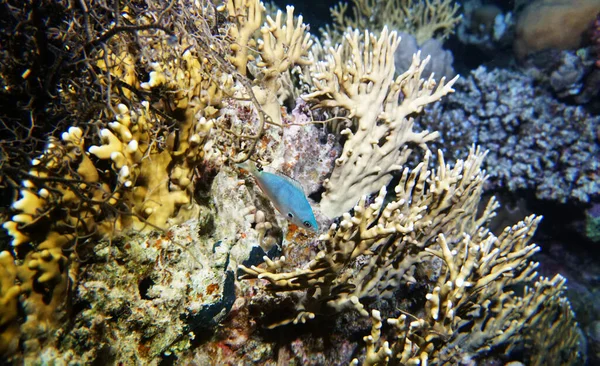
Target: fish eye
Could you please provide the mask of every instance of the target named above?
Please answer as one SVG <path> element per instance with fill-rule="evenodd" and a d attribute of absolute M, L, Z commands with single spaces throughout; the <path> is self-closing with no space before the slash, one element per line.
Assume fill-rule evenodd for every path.
<path fill-rule="evenodd" d="M 288 218 L 292 219 L 294 216 L 290 211 L 287 215 L 288 217 Z"/>
<path fill-rule="evenodd" d="M 305 227 L 309 228 L 311 227 L 311 223 L 307 221 L 304 221 L 303 223 Z"/>

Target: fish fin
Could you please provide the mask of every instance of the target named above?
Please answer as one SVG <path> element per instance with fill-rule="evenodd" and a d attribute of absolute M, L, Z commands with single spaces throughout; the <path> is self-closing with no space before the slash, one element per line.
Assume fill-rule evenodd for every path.
<path fill-rule="evenodd" d="M 281 171 L 277 170 L 277 174 L 288 181 L 291 185 L 298 189 L 305 194 L 305 192 L 303 186 L 300 184 L 301 183 L 287 174 Z"/>
<path fill-rule="evenodd" d="M 263 171 L 268 173 L 277 175 L 286 180 L 293 186 L 298 189 L 305 194 L 303 187 L 300 182 L 290 176 L 282 171 L 278 169 L 268 169 L 271 171 L 264 170 L 262 165 L 259 163 L 255 163 L 250 160 L 246 162 L 241 164 L 237 164 L 238 167 L 249 171 L 254 175 L 258 173 Z"/>

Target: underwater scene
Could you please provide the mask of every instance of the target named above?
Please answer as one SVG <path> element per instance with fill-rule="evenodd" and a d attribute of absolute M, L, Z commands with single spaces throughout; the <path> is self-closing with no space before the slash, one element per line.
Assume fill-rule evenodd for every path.
<path fill-rule="evenodd" d="M 600 365 L 600 0 L 348 0 L 262 2 L 258 0 L 2 0 L 0 8 L 0 365 L 412 365 L 517 366 Z"/>

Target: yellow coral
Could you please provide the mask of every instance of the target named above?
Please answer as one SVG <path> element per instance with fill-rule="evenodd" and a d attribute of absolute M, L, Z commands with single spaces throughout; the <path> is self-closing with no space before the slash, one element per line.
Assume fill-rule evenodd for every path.
<path fill-rule="evenodd" d="M 453 33 L 454 28 L 460 21 L 462 17 L 458 13 L 459 5 L 451 0 L 395 0 L 391 1 L 381 0 L 353 0 L 353 12 L 352 16 L 345 15 L 348 9 L 348 3 L 341 3 L 331 9 L 331 14 L 334 21 L 332 36 L 337 37 L 347 31 L 348 28 L 361 30 L 372 29 L 381 29 L 385 26 L 399 32 L 406 32 L 414 35 L 419 45 L 432 38 L 444 39 Z"/>
<path fill-rule="evenodd" d="M 437 169 L 428 170 L 428 157 L 412 172 L 405 169 L 395 190 L 395 199 L 385 204 L 385 187 L 369 206 L 364 196 L 352 213 L 344 214 L 339 225 L 333 224 L 327 232 L 319 238 L 322 250 L 303 268 L 287 270 L 285 258 L 274 260 L 265 257 L 265 266 L 239 267 L 246 273 L 241 277 L 267 280 L 267 289 L 274 291 L 303 291 L 296 308 L 296 314 L 271 326 L 291 323 L 303 323 L 328 310 L 336 312 L 352 309 L 364 316 L 369 315 L 363 303 L 364 299 L 388 298 L 404 283 L 416 282 L 414 275 L 416 267 L 423 268 L 436 257 L 444 261 L 433 290 L 425 296 L 425 316 L 409 318 L 406 314 L 386 321 L 393 326 L 396 336 L 386 341 L 381 332 L 382 320 L 379 311 L 371 312 L 373 324 L 371 334 L 365 337 L 366 347 L 365 364 L 456 364 L 466 355 L 482 355 L 495 347 L 506 346 L 510 349 L 523 338 L 535 338 L 535 330 L 550 326 L 561 330 L 562 337 L 553 338 L 553 344 L 564 347 L 563 361 L 573 363 L 577 358 L 578 335 L 574 318 L 566 300 L 562 296 L 564 281 L 559 275 L 551 281 L 542 278 L 520 296 L 513 292 L 523 286 L 528 286 L 535 280 L 537 263 L 530 260 L 540 247 L 529 243 L 541 218 L 530 216 L 496 236 L 485 227 L 498 206 L 493 198 L 482 212 L 477 213 L 486 177 L 481 167 L 485 153 L 472 149 L 467 159 L 450 168 L 439 155 L 440 164 Z"/>
<path fill-rule="evenodd" d="M 19 339 L 19 326 L 16 322 L 18 302 L 18 297 L 22 291 L 16 281 L 17 277 L 17 269 L 12 256 L 7 250 L 0 253 L 0 328 L 4 330 L 0 334 L 0 354 L 4 354 L 16 351 Z"/>
<path fill-rule="evenodd" d="M 230 46 L 235 55 L 230 57 L 230 61 L 241 75 L 246 75 L 248 61 L 255 59 L 248 52 L 257 45 L 252 37 L 255 32 L 260 28 L 265 8 L 263 4 L 260 0 L 228 0 L 219 10 L 223 11 L 226 10 L 228 15 L 233 22 L 229 28 L 229 35 L 236 41 Z"/>
<path fill-rule="evenodd" d="M 480 169 L 485 153 L 473 149 L 466 161 L 460 162 L 452 169 L 443 165 L 435 171 L 428 170 L 429 155 L 414 171 L 405 170 L 395 190 L 396 196 L 395 200 L 385 205 L 386 188 L 382 188 L 372 204 L 367 204 L 365 195 L 354 208 L 353 214 L 345 213 L 339 225 L 333 224 L 319 239 L 323 248 L 305 268 L 285 272 L 285 257 L 275 261 L 266 260 L 266 268 L 239 266 L 246 274 L 241 278 L 259 278 L 269 281 L 267 288 L 278 291 L 308 290 L 298 307 L 298 313 L 278 324 L 305 322 L 323 308 L 333 309 L 337 312 L 347 309 L 355 309 L 365 316 L 369 315 L 361 302 L 363 298 L 389 297 L 401 282 L 415 282 L 412 274 L 414 267 L 431 255 L 422 249 L 430 247 L 439 233 L 451 234 L 454 241 L 465 233 L 475 235 L 493 215 L 493 210 L 497 207 L 493 199 L 479 218 L 475 208 L 480 200 L 485 176 Z M 367 264 L 350 276 L 348 270 L 359 256 L 366 256 Z M 315 287 L 319 288 L 318 292 L 311 291 Z"/>
<path fill-rule="evenodd" d="M 32 161 L 28 180 L 23 181 L 19 199 L 11 205 L 15 215 L 3 225 L 13 238 L 14 252 L 24 259 L 18 263 L 10 254 L 3 254 L 2 259 L 15 264 L 0 290 L 3 314 L 2 337 L 24 341 L 26 352 L 35 352 L 39 344 L 58 322 L 72 277 L 76 276 L 77 264 L 68 253 L 88 239 L 135 229 L 146 230 L 161 229 L 190 218 L 196 213 L 192 198 L 197 168 L 207 156 L 218 159 L 213 150 L 204 148 L 204 143 L 209 139 L 213 122 L 209 117 L 217 113 L 224 94 L 231 95 L 232 80 L 208 59 L 201 56 L 201 49 L 190 35 L 182 36 L 181 44 L 173 44 L 170 39 L 151 27 L 157 18 L 149 13 L 135 19 L 128 15 L 131 9 L 125 8 L 120 16 L 137 23 L 136 40 L 138 48 L 131 46 L 130 32 L 116 32 L 106 40 L 106 46 L 90 51 L 85 61 L 90 73 L 97 76 L 97 86 L 106 103 L 90 122 L 97 126 L 98 138 L 79 127 L 71 127 L 58 138 L 51 138 L 43 153 Z M 66 101 L 86 97 L 74 93 L 68 85 L 62 92 Z M 14 315 L 18 307 L 17 296 L 26 313 L 23 324 Z M 144 83 L 139 70 L 149 70 L 151 79 Z M 11 282 L 18 281 L 21 285 L 8 287 Z M 147 102 L 141 95 L 150 96 Z M 154 98 L 149 92 L 157 92 Z"/>

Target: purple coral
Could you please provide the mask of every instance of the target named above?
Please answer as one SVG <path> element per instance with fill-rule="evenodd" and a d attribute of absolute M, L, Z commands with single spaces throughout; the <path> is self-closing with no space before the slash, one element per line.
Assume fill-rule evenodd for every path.
<path fill-rule="evenodd" d="M 432 112 L 422 116 L 419 123 L 423 126 L 440 132 L 441 138 L 433 143 L 431 147 L 444 149 L 447 158 L 459 159 L 473 143 L 490 150 L 486 162 L 486 170 L 490 175 L 489 188 L 506 188 L 512 191 L 523 189 L 533 190 L 538 198 L 563 202 L 570 200 L 585 202 L 600 194 L 600 145 L 596 134 L 600 127 L 600 117 L 591 115 L 582 106 L 574 107 L 557 100 L 546 90 L 536 85 L 533 78 L 516 71 L 499 69 L 491 70 L 481 66 L 456 84 L 456 92 L 448 96 L 445 103 L 436 105 Z"/>

